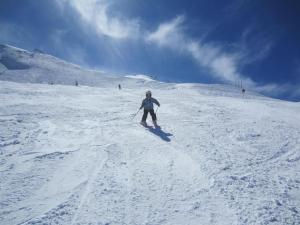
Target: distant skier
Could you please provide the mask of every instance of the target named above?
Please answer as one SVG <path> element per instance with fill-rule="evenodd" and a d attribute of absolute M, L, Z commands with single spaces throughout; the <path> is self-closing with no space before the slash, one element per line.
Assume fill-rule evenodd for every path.
<path fill-rule="evenodd" d="M 152 94 L 151 91 L 147 91 L 146 93 L 146 97 L 143 101 L 141 105 L 140 109 L 144 108 L 144 113 L 142 119 L 141 124 L 145 126 L 147 125 L 146 120 L 149 112 L 151 116 L 154 126 L 157 126 L 157 120 L 155 112 L 154 114 L 153 103 L 159 106 L 160 108 L 160 103 L 154 98 L 152 98 Z"/>
<path fill-rule="evenodd" d="M 121 90 L 121 84 L 118 84 L 118 89 Z"/>

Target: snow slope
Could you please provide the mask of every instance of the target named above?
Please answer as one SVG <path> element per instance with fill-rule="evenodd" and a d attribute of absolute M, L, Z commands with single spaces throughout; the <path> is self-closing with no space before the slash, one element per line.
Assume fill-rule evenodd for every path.
<path fill-rule="evenodd" d="M 134 225 L 151 224 L 155 225 L 244 224 L 300 224 L 300 104 L 270 99 L 250 92 L 243 96 L 233 88 L 219 85 L 167 84 L 135 78 L 113 78 L 116 83 L 122 83 L 123 89 L 118 91 L 108 76 L 97 74 L 95 87 L 41 84 L 47 76 L 37 75 L 42 80 L 33 80 L 39 66 L 44 70 L 42 66 L 33 60 L 25 70 L 30 78 L 27 82 L 25 75 L 18 79 L 21 69 L 9 69 L 1 78 L 21 82 L 0 81 L 0 225 L 21 224 L 97 224 L 106 225 L 123 224 Z M 141 113 L 132 119 L 144 96 L 144 89 L 150 87 L 162 105 L 157 112 L 161 129 L 145 128 L 138 124 L 141 117 Z M 57 59 L 47 61 L 49 56 L 45 55 L 45 63 L 53 73 L 52 69 L 70 71 L 74 67 L 69 64 L 56 67 Z M 56 77 L 66 84 L 72 84 L 71 80 L 61 72 Z M 78 77 L 88 73 L 79 67 Z"/>
<path fill-rule="evenodd" d="M 138 84 L 153 83 L 153 80 L 137 79 L 133 79 L 135 76 L 122 77 L 109 74 L 109 75 L 102 72 L 91 70 L 85 70 L 76 65 L 64 61 L 50 55 L 44 54 L 37 51 L 31 52 L 11 46 L 0 44 L 0 80 L 28 83 L 36 83 L 74 85 L 76 81 L 81 85 L 95 86 L 100 87 L 115 87 L 120 83 L 126 83 L 127 87 L 134 86 Z"/>

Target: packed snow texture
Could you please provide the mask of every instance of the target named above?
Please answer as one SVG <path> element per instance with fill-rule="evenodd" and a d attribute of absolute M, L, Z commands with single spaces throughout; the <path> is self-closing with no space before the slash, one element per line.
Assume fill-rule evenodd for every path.
<path fill-rule="evenodd" d="M 33 53 L 7 46 L 1 46 L 0 62 L 5 69 L 0 75 L 0 186 L 0 225 L 41 224 L 154 225 L 219 225 L 248 224 L 254 225 L 279 224 L 300 224 L 300 104 L 276 100 L 247 92 L 243 95 L 239 90 L 229 86 L 190 84 L 166 84 L 138 77 L 113 77 L 93 71 L 87 71 L 45 54 Z M 157 112 L 159 128 L 144 128 L 138 123 L 142 115 L 141 111 L 134 117 L 147 89 L 151 89 L 154 97 L 160 101 L 161 106 Z M 74 86 L 74 80 L 79 80 L 79 87 Z M 116 87 L 120 82 L 122 91 Z M 148 117 L 148 125 L 153 124 Z M 56 85 L 47 85 L 50 81 Z"/>

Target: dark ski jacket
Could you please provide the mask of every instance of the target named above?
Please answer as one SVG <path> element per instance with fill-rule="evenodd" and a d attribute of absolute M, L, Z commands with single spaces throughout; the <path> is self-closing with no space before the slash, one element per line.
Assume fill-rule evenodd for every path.
<path fill-rule="evenodd" d="M 151 98 L 145 98 L 142 103 L 140 109 L 145 108 L 143 109 L 149 110 L 153 109 L 153 103 L 159 106 L 160 106 L 160 104 L 155 98 L 149 97 Z"/>

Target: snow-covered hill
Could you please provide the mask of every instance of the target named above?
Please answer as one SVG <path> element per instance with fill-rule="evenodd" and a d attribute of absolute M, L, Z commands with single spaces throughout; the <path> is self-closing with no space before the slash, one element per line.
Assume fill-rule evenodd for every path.
<path fill-rule="evenodd" d="M 81 85 L 104 87 L 115 87 L 120 83 L 126 82 L 127 87 L 143 84 L 151 85 L 154 80 L 141 79 L 146 76 L 129 76 L 130 78 L 111 75 L 106 74 L 102 72 L 91 70 L 86 70 L 76 65 L 64 61 L 50 55 L 44 54 L 39 51 L 31 52 L 8 45 L 0 45 L 0 80 L 27 83 L 63 84 L 64 85 L 75 85 L 76 81 Z"/>
<path fill-rule="evenodd" d="M 134 77 L 113 77 L 93 71 L 87 71 L 47 55 L 38 53 L 34 54 L 7 46 L 1 46 L 1 61 L 5 70 L 0 76 L 0 187 L 0 225 L 21 224 L 95 224 L 108 225 L 121 224 L 136 225 L 149 224 L 153 225 L 252 224 L 300 224 L 300 104 L 270 99 L 251 92 L 244 95 L 230 86 L 187 84 L 165 84 L 140 76 Z M 162 103 L 157 113 L 161 129 L 145 128 L 138 124 L 141 117 L 141 112 L 133 119 L 147 88 L 151 88 L 155 97 Z M 79 81 L 80 87 L 73 86 L 75 80 Z M 122 90 L 117 89 L 118 83 L 122 84 Z M 42 84 L 53 81 L 55 85 Z"/>

